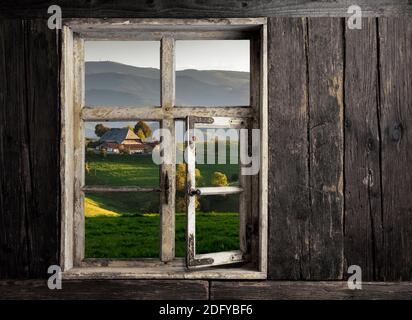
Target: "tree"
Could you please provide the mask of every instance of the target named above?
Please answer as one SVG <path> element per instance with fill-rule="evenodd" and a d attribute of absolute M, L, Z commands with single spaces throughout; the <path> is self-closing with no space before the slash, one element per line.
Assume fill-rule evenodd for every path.
<path fill-rule="evenodd" d="M 186 186 L 186 165 L 185 163 L 181 163 L 177 165 L 176 176 L 176 190 L 177 188 L 176 197 L 176 211 L 179 212 L 185 212 L 186 208 L 185 194 Z M 200 185 L 202 178 L 201 173 L 199 169 L 195 169 L 195 173 L 196 183 L 198 185 Z M 197 210 L 200 206 L 200 203 L 198 197 L 196 197 L 195 200 L 195 207 Z"/>
<path fill-rule="evenodd" d="M 183 191 L 185 190 L 186 182 L 186 165 L 185 163 L 181 163 L 177 165 L 176 176 L 176 187 L 178 191 Z M 202 178 L 201 173 L 199 169 L 195 169 L 195 173 L 196 185 L 200 185 L 202 180 Z"/>
<path fill-rule="evenodd" d="M 144 140 L 146 137 L 142 129 L 140 128 L 139 128 L 136 134 L 137 134 L 138 137 L 142 140 Z"/>
<path fill-rule="evenodd" d="M 143 138 L 139 136 L 139 131 L 140 129 L 144 136 L 143 139 L 146 139 L 152 136 L 152 131 L 150 126 L 145 122 L 141 120 L 139 120 L 135 126 L 134 129 L 134 133 L 140 137 L 141 139 Z"/>
<path fill-rule="evenodd" d="M 95 133 L 98 137 L 102 137 L 105 133 L 111 130 L 111 128 L 107 127 L 102 124 L 97 124 L 95 127 Z"/>
<path fill-rule="evenodd" d="M 220 172 L 214 172 L 212 178 L 211 183 L 213 186 L 220 187 L 227 186 L 229 185 L 227 177 L 224 173 Z"/>

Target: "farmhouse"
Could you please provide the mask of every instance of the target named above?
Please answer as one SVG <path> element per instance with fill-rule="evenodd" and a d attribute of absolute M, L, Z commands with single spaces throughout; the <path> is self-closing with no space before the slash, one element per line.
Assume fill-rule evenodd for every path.
<path fill-rule="evenodd" d="M 105 150 L 109 153 L 117 153 L 124 152 L 132 154 L 143 153 L 147 153 L 151 152 L 155 144 L 147 142 L 142 141 L 131 129 L 127 128 L 114 128 L 104 134 L 99 140 L 96 150 Z"/>

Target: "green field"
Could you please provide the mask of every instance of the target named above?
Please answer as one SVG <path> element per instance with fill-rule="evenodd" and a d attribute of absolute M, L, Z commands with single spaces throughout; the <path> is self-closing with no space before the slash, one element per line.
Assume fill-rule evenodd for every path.
<path fill-rule="evenodd" d="M 85 201 L 86 229 L 86 258 L 127 258 L 158 257 L 160 245 L 159 236 L 159 205 L 160 195 L 156 193 L 87 193 Z M 200 206 L 197 213 L 196 247 L 197 253 L 201 253 L 239 249 L 239 234 L 238 195 L 228 196 L 200 197 Z M 86 158 L 86 185 L 131 186 L 159 186 L 159 167 L 154 164 L 150 155 L 109 155 L 105 156 L 87 153 Z M 226 164 L 206 165 L 197 165 L 202 177 L 198 184 L 202 186 L 210 186 L 213 173 L 217 171 L 225 173 L 232 185 L 237 185 L 238 165 Z M 176 212 L 176 256 L 181 257 L 185 255 L 185 212 Z"/>

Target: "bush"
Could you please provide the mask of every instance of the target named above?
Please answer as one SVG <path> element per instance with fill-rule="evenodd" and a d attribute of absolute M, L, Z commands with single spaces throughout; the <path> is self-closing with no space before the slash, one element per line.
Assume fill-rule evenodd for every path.
<path fill-rule="evenodd" d="M 177 165 L 176 176 L 176 187 L 178 191 L 183 191 L 185 190 L 186 182 L 186 165 L 185 163 L 181 163 Z M 202 178 L 201 173 L 199 169 L 195 169 L 195 173 L 196 183 L 197 186 L 201 186 L 202 182 Z"/>
<path fill-rule="evenodd" d="M 227 177 L 224 173 L 220 172 L 214 172 L 212 178 L 211 182 L 212 186 L 219 187 L 227 186 L 229 185 Z"/>

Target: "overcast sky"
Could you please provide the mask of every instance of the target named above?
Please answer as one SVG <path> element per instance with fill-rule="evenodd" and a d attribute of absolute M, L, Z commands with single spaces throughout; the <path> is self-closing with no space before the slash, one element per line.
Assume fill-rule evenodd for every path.
<path fill-rule="evenodd" d="M 249 72 L 249 40 L 182 40 L 176 42 L 176 70 L 190 69 L 205 70 L 221 70 L 244 71 Z M 85 46 L 85 61 L 112 61 L 139 67 L 148 67 L 159 68 L 160 64 L 160 41 L 86 41 Z"/>

